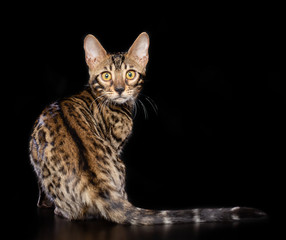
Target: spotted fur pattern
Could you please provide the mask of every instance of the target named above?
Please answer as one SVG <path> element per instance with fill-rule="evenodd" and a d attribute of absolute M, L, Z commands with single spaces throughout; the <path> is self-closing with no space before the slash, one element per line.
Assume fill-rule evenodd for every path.
<path fill-rule="evenodd" d="M 39 188 L 39 194 L 38 207 L 54 207 L 55 214 L 71 220 L 81 220 L 98 217 L 102 217 L 108 220 L 118 223 L 151 225 L 152 224 L 170 224 L 182 222 L 235 221 L 245 217 L 259 217 L 265 215 L 261 211 L 249 208 L 193 209 L 188 210 L 164 211 L 148 210 L 135 207 L 128 201 L 125 189 L 125 166 L 120 157 L 121 151 L 132 131 L 132 113 L 135 101 L 142 87 L 148 56 L 149 39 L 147 34 L 143 33 L 137 39 L 127 53 L 107 54 L 94 36 L 89 36 L 85 43 L 86 61 L 89 67 L 90 78 L 88 87 L 80 93 L 49 105 L 38 118 L 34 126 L 30 141 L 30 159 L 38 178 Z M 126 80 L 126 73 L 129 69 L 136 72 L 136 78 L 131 81 Z M 112 80 L 103 82 L 102 75 L 105 71 L 112 75 Z"/>

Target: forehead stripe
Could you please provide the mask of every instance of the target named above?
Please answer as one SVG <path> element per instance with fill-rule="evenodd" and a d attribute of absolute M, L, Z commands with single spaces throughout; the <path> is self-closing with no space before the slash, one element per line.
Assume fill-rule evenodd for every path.
<path fill-rule="evenodd" d="M 118 53 L 120 54 L 114 54 L 112 57 L 112 61 L 115 67 L 115 70 L 120 70 L 121 68 L 121 66 L 123 62 L 125 57 L 123 56 L 125 55 Z"/>

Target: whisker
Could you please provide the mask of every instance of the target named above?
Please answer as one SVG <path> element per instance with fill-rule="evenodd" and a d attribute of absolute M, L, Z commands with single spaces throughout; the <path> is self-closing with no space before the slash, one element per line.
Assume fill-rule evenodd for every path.
<path fill-rule="evenodd" d="M 157 105 L 154 100 L 150 97 L 144 94 L 141 93 L 139 94 L 143 96 L 143 100 L 144 98 L 151 106 L 156 115 L 158 115 L 158 109 Z"/>
<path fill-rule="evenodd" d="M 95 98 L 92 102 L 89 107 L 89 109 L 90 111 L 92 106 L 96 101 L 97 100 L 107 95 L 105 94 L 104 94 L 100 95 L 100 96 Z"/>
<path fill-rule="evenodd" d="M 135 100 L 133 107 L 133 111 L 134 113 L 133 118 L 134 120 L 137 114 L 137 103 Z"/>
<path fill-rule="evenodd" d="M 98 108 L 99 113 L 101 113 L 102 107 L 105 100 L 104 98 L 100 103 L 99 101 Z"/>
<path fill-rule="evenodd" d="M 156 115 L 158 115 L 158 107 L 157 106 L 152 99 L 147 96 L 145 96 L 145 98 L 149 103 L 152 107 Z"/>
<path fill-rule="evenodd" d="M 103 111 L 106 106 L 106 101 L 107 103 L 108 99 L 104 99 L 101 103 L 99 111 L 101 113 L 103 113 Z"/>
<path fill-rule="evenodd" d="M 107 101 L 105 103 L 105 107 L 109 107 L 109 106 L 111 102 L 110 98 L 109 100 L 108 98 Z"/>
<path fill-rule="evenodd" d="M 146 119 L 148 119 L 148 115 L 147 110 L 145 106 L 141 100 L 139 98 L 138 100 L 141 105 L 142 106 L 145 118 Z"/>

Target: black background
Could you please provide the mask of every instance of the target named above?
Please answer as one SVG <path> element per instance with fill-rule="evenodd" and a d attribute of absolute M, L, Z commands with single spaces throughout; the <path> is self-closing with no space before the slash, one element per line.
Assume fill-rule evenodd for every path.
<path fill-rule="evenodd" d="M 173 209 L 198 207 L 245 206 L 260 208 L 269 214 L 269 222 L 262 225 L 249 226 L 242 230 L 231 230 L 216 226 L 212 228 L 221 230 L 208 230 L 207 236 L 232 239 L 240 236 L 244 239 L 252 235 L 275 234 L 279 229 L 278 225 L 285 214 L 284 202 L 282 198 L 285 180 L 283 168 L 285 139 L 285 35 L 285 16 L 280 5 L 245 4 L 185 5 L 144 5 L 140 2 L 137 6 L 108 4 L 101 6 L 95 4 L 65 5 L 17 6 L 17 11 L 11 11 L 3 35 L 3 50 L 8 53 L 4 68 L 8 73 L 2 82 L 3 118 L 5 122 L 2 132 L 6 132 L 4 149 L 7 154 L 1 158 L 7 164 L 3 169 L 5 199 L 11 226 L 16 218 L 24 236 L 49 236 L 49 231 L 42 233 L 41 226 L 48 226 L 54 219 L 51 213 L 45 218 L 47 212 L 36 212 L 37 188 L 35 175 L 30 165 L 28 155 L 28 139 L 34 122 L 45 106 L 60 98 L 79 92 L 88 82 L 88 71 L 84 60 L 83 39 L 87 33 L 94 34 L 109 52 L 126 51 L 141 32 L 146 31 L 150 37 L 150 59 L 147 70 L 147 77 L 143 94 L 151 97 L 158 107 L 157 115 L 143 95 L 140 99 L 149 111 L 147 120 L 142 109 L 138 110 L 133 133 L 122 155 L 127 167 L 127 191 L 131 202 L 138 207 L 162 209 Z M 181 238 L 192 236 L 182 234 L 187 228 L 178 226 L 163 234 L 166 240 L 169 233 L 174 239 L 180 233 Z M 126 239 L 138 239 L 146 234 L 132 235 L 124 228 Z M 161 233 L 159 229 L 153 231 L 147 230 L 160 239 Z M 87 229 L 97 226 L 95 222 L 89 222 Z"/>

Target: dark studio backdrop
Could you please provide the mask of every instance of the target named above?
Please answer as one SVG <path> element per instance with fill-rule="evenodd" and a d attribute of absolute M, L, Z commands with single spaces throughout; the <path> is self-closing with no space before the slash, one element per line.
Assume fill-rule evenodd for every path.
<path fill-rule="evenodd" d="M 127 8 L 123 11 L 98 11 L 88 7 L 83 10 L 72 11 L 68 8 L 57 12 L 56 8 L 47 9 L 41 8 L 18 16 L 11 33 L 5 35 L 9 43 L 13 45 L 9 60 L 9 89 L 13 89 L 13 96 L 9 96 L 9 108 L 12 112 L 8 121 L 13 127 L 9 137 L 7 149 L 14 156 L 9 160 L 14 172 L 10 181 L 13 187 L 6 185 L 9 203 L 20 207 L 21 217 L 35 215 L 33 219 L 37 219 L 36 212 L 37 190 L 36 178 L 29 163 L 28 152 L 28 139 L 34 122 L 45 106 L 61 98 L 79 92 L 88 81 L 88 73 L 84 58 L 83 39 L 87 33 L 95 34 L 106 50 L 111 52 L 126 51 L 141 32 L 146 31 L 150 36 L 150 60 L 148 65 L 146 82 L 143 94 L 152 98 L 158 108 L 157 114 L 143 95 L 140 99 L 146 107 L 149 116 L 146 120 L 143 109 L 138 110 L 133 133 L 125 149 L 122 157 L 127 167 L 127 190 L 130 200 L 134 205 L 145 208 L 172 209 L 200 207 L 245 206 L 260 208 L 268 213 L 272 222 L 278 222 L 279 217 L 285 213 L 282 198 L 285 178 L 283 169 L 285 138 L 285 60 L 283 14 L 279 6 L 246 5 L 242 6 L 188 6 L 146 7 L 139 11 Z"/>

